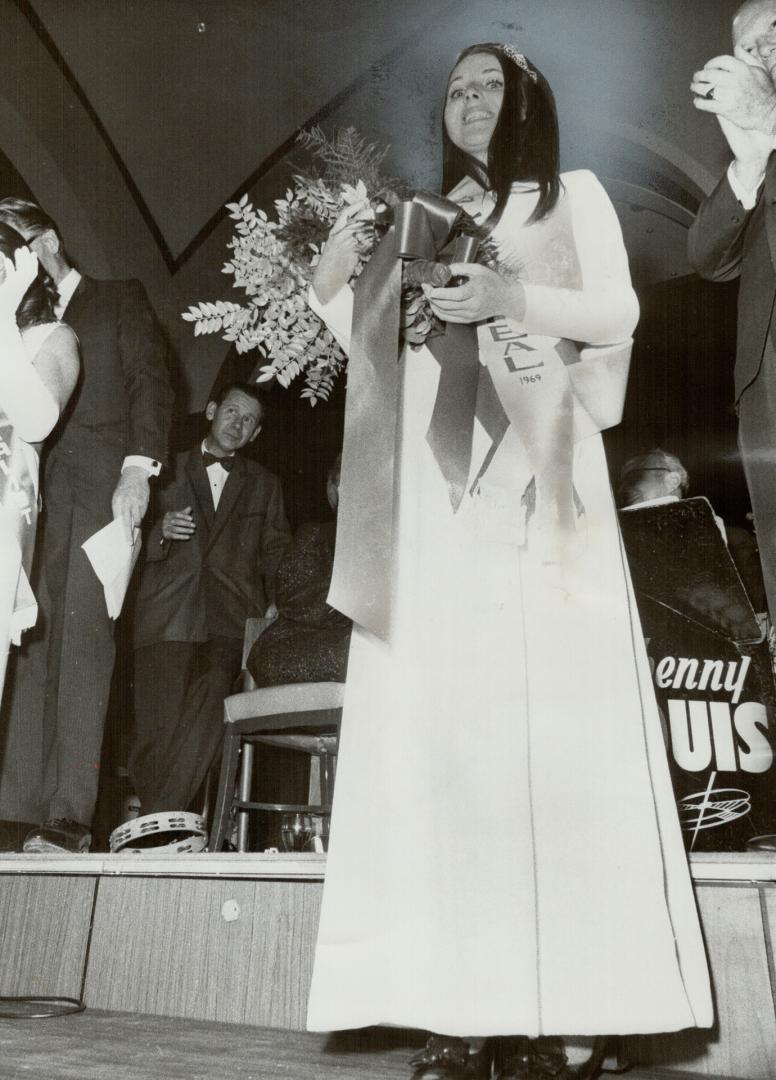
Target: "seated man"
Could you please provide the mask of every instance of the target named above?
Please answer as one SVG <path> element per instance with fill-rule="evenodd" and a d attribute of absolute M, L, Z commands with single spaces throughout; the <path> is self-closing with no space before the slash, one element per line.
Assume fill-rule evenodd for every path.
<path fill-rule="evenodd" d="M 621 509 L 643 504 L 656 505 L 662 502 L 676 501 L 685 497 L 689 488 L 689 477 L 687 471 L 677 456 L 661 449 L 657 448 L 646 453 L 632 457 L 626 461 L 620 472 L 617 494 L 617 505 Z"/>
<path fill-rule="evenodd" d="M 617 493 L 617 504 L 620 509 L 642 508 L 680 500 L 686 497 L 690 485 L 687 471 L 678 456 L 657 448 L 647 453 L 630 458 L 621 469 Z M 766 603 L 763 579 L 755 537 L 745 529 L 725 523 L 722 518 L 715 514 L 715 519 L 753 607 L 761 624 L 765 621 Z"/>
<path fill-rule="evenodd" d="M 241 458 L 239 451 L 259 435 L 264 408 L 255 385 L 231 384 L 205 410 L 211 428 L 201 445 L 176 456 L 172 480 L 160 493 L 154 525 L 148 537 L 136 606 L 134 628 L 135 662 L 134 698 L 135 728 L 128 766 L 144 814 L 188 809 L 219 750 L 223 732 L 223 702 L 240 670 L 245 618 L 272 614 L 275 575 L 290 538 L 279 480 L 258 463 Z"/>

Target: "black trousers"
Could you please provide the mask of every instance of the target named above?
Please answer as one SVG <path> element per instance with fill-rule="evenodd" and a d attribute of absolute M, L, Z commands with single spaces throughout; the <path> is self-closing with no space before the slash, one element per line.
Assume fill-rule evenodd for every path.
<path fill-rule="evenodd" d="M 90 469 L 82 474 L 62 449 L 47 464 L 41 486 L 45 494 L 44 510 L 38 525 L 34 588 L 39 604 L 38 625 L 24 637 L 11 680 L 6 683 L 6 740 L 0 777 L 0 818 L 37 821 L 49 818 L 68 818 L 90 826 L 98 793 L 101 752 L 115 657 L 114 628 L 106 609 L 103 589 L 80 545 L 112 519 L 111 496 L 120 471 L 120 457 L 95 453 L 90 459 Z"/>
<path fill-rule="evenodd" d="M 203 643 L 163 642 L 135 649 L 134 708 L 134 734 L 127 766 L 141 804 L 141 814 L 188 809 L 220 749 L 223 736 L 223 701 L 231 692 L 241 664 L 242 640 L 228 638 L 215 638 Z"/>

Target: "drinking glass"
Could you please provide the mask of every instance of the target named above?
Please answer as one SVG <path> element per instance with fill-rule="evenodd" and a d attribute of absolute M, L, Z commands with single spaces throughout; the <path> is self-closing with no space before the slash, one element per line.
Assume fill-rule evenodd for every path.
<path fill-rule="evenodd" d="M 303 851 L 313 835 L 313 824 L 311 815 L 295 812 L 283 814 L 281 825 L 281 834 L 283 845 L 286 851 L 293 851 L 298 852 Z"/>

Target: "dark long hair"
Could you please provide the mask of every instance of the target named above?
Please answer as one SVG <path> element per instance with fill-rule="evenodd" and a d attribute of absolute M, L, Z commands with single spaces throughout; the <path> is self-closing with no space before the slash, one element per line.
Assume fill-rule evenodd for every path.
<path fill-rule="evenodd" d="M 533 223 L 547 216 L 557 203 L 560 192 L 559 163 L 559 130 L 554 96 L 547 80 L 529 60 L 530 73 L 521 68 L 498 43 L 480 43 L 468 47 L 457 57 L 455 66 L 467 56 L 478 53 L 490 53 L 500 61 L 504 75 L 504 93 L 502 106 L 489 148 L 487 168 L 478 160 L 455 145 L 443 126 L 443 192 L 448 193 L 467 175 L 496 196 L 496 206 L 489 220 L 491 227 L 499 220 L 509 196 L 512 184 L 517 181 L 534 181 L 539 189 L 539 199 L 528 223 Z"/>
<path fill-rule="evenodd" d="M 55 321 L 54 308 L 58 295 L 55 285 L 43 267 L 39 265 L 38 274 L 29 287 L 20 303 L 16 313 L 16 323 L 20 330 L 36 325 Z M 12 261 L 15 253 L 19 248 L 26 246 L 27 242 L 22 235 L 9 225 L 0 220 L 0 252 Z"/>

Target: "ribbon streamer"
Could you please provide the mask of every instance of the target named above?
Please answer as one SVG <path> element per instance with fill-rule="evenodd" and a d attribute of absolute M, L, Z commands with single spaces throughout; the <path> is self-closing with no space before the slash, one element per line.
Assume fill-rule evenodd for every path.
<path fill-rule="evenodd" d="M 336 551 L 329 603 L 384 640 L 389 636 L 394 532 L 397 424 L 399 411 L 400 373 L 398 362 L 402 277 L 402 260 L 419 258 L 440 261 L 473 261 L 478 241 L 470 236 L 449 239 L 463 212 L 451 201 L 424 191 L 395 209 L 394 223 L 356 282 L 346 404 Z M 470 468 L 479 376 L 476 328 L 472 325 L 448 324 L 444 333 L 428 341 L 429 347 L 441 366 L 439 386 L 426 438 L 447 484 L 451 505 L 457 510 L 465 491 Z"/>

